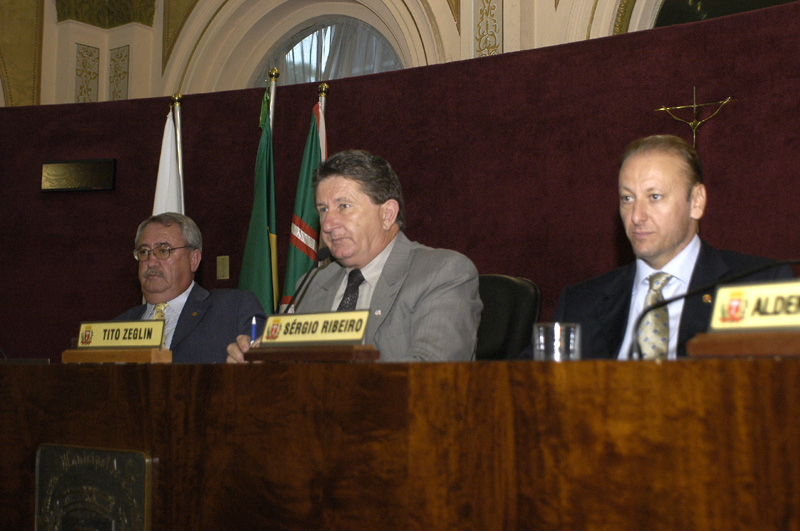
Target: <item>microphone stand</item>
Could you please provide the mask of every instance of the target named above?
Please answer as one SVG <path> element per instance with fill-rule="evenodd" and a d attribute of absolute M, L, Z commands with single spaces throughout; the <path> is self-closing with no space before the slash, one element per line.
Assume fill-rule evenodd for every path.
<path fill-rule="evenodd" d="M 296 302 L 299 303 L 310 285 L 310 280 L 315 277 L 321 263 L 330 258 L 331 254 L 329 248 L 323 247 L 317 252 L 317 256 L 314 264 L 310 270 L 305 274 L 295 292 L 283 312 L 283 314 L 288 314 L 290 309 Z"/>

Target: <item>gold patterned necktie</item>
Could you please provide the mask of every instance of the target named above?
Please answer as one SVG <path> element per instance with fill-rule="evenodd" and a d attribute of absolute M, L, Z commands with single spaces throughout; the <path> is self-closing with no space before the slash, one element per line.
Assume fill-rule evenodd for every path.
<path fill-rule="evenodd" d="M 167 303 L 157 303 L 154 308 L 154 313 L 153 320 L 165 320 L 165 310 L 167 306 Z"/>
<path fill-rule="evenodd" d="M 166 316 L 165 315 L 165 310 L 168 304 L 166 303 L 158 303 L 155 305 L 153 319 L 156 320 L 160 320 L 165 321 Z M 166 337 L 166 332 L 162 340 L 162 349 L 165 343 Z M 166 322 L 164 326 L 166 327 Z"/>
<path fill-rule="evenodd" d="M 336 311 L 352 311 L 356 309 L 359 293 L 359 286 L 364 280 L 363 275 L 359 269 L 354 269 L 349 272 L 347 285 L 342 299 Z"/>
<path fill-rule="evenodd" d="M 666 306 L 649 312 L 642 321 L 638 330 L 638 338 L 643 360 L 666 359 L 669 343 L 669 314 Z M 664 301 L 662 290 L 673 276 L 663 272 L 653 273 L 649 278 L 650 287 L 646 296 L 644 306 L 646 308 Z"/>

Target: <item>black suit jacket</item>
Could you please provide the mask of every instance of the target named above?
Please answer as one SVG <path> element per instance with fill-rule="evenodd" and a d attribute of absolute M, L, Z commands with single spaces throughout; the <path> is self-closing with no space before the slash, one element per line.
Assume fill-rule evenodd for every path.
<path fill-rule="evenodd" d="M 256 316 L 259 335 L 264 327 L 266 316 L 260 303 L 254 293 L 245 290 L 229 289 L 206 290 L 196 283 L 184 306 L 175 329 L 170 349 L 173 355 L 173 363 L 210 363 L 225 362 L 227 355 L 226 346 L 235 341 L 237 334 L 250 334 L 252 317 Z M 132 308 L 114 320 L 141 320 L 147 306 L 143 304 Z"/>
<path fill-rule="evenodd" d="M 553 320 L 563 322 L 576 322 L 581 324 L 582 359 L 613 359 L 617 357 L 624 337 L 629 313 L 636 267 L 634 262 L 595 278 L 564 288 L 559 299 Z M 701 249 L 687 290 L 691 291 L 774 261 L 731 251 L 718 250 L 701 240 Z M 681 357 L 686 355 L 686 342 L 698 334 L 707 330 L 713 309 L 714 289 L 685 299 L 678 336 L 677 355 Z M 777 266 L 746 277 L 736 282 L 752 282 L 794 278 L 790 266 Z"/>

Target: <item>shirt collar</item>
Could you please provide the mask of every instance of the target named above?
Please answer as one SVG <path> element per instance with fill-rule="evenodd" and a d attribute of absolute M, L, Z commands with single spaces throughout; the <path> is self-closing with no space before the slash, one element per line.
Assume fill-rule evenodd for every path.
<path fill-rule="evenodd" d="M 377 256 L 365 266 L 361 270 L 363 276 L 366 282 L 372 287 L 376 285 L 396 241 L 396 235 Z M 347 272 L 352 271 L 352 268 L 348 268 Z"/>
<path fill-rule="evenodd" d="M 171 300 L 167 302 L 167 312 L 173 312 L 182 309 L 188 299 L 189 294 L 195 285 L 195 281 L 193 280 L 187 289 L 179 295 Z M 155 305 L 147 302 L 147 308 L 146 312 L 149 314 L 153 314 L 154 312 Z"/>
<path fill-rule="evenodd" d="M 701 244 L 699 236 L 695 234 L 688 244 L 671 260 L 662 268 L 658 270 L 654 269 L 643 260 L 637 257 L 636 264 L 637 268 L 636 273 L 635 286 L 646 282 L 649 276 L 658 271 L 662 271 L 670 274 L 674 278 L 686 285 L 689 285 L 697 259 L 699 255 Z"/>

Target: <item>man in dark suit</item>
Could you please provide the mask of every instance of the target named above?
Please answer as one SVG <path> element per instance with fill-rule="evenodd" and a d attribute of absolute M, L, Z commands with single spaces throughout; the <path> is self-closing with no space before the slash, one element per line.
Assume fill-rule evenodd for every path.
<path fill-rule="evenodd" d="M 251 291 L 228 289 L 207 291 L 193 280 L 202 256 L 202 237 L 199 229 L 191 218 L 175 213 L 164 213 L 150 218 L 141 223 L 136 234 L 134 256 L 140 265 L 138 275 L 146 303 L 135 307 L 118 316 L 115 320 L 139 320 L 152 319 L 163 311 L 165 322 L 165 348 L 171 349 L 174 363 L 213 363 L 226 361 L 226 346 L 240 334 L 250 334 L 252 319 L 256 317 L 258 333 L 263 329 L 266 316 L 256 296 Z"/>
<path fill-rule="evenodd" d="M 638 332 L 633 329 L 642 310 L 653 301 L 650 297 L 671 298 L 767 264 L 770 260 L 729 251 L 717 250 L 696 235 L 706 203 L 706 190 L 702 180 L 702 167 L 696 151 L 682 139 L 667 134 L 639 139 L 629 145 L 622 157 L 619 175 L 620 214 L 636 258 L 635 262 L 595 278 L 565 288 L 561 293 L 554 316 L 555 321 L 581 323 L 582 359 L 607 358 L 628 359 L 632 343 L 639 336 L 643 359 L 672 358 L 686 356 L 686 342 L 708 327 L 713 307 L 713 290 L 670 303 L 663 317 L 654 317 L 658 311 L 649 312 L 645 323 L 658 323 L 652 326 L 644 325 Z M 770 268 L 743 278 L 740 282 L 749 282 L 793 278 L 791 267 Z M 647 331 L 657 328 L 655 337 Z"/>

